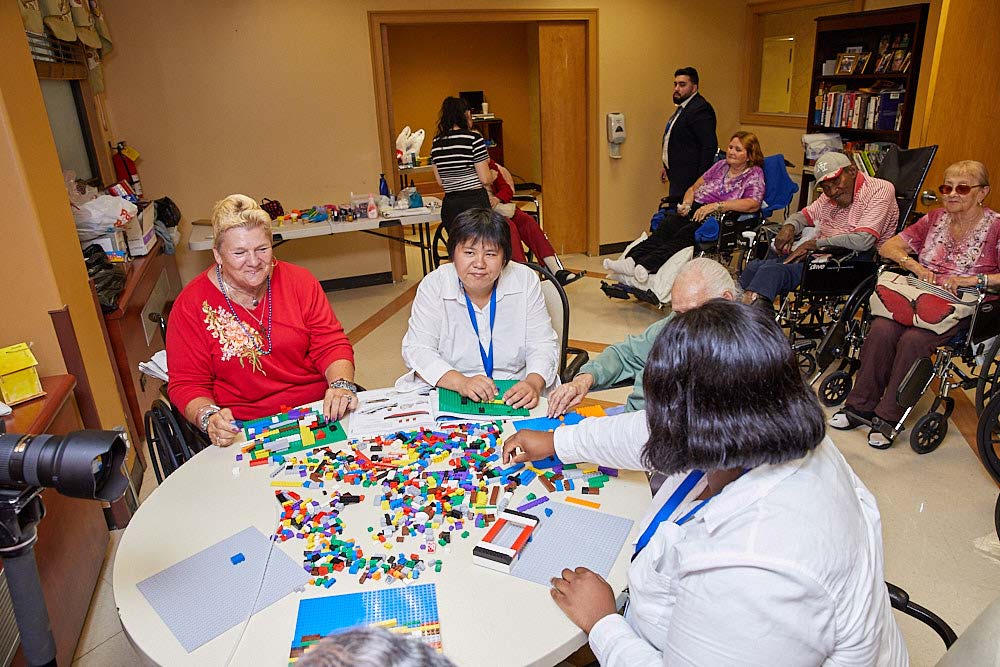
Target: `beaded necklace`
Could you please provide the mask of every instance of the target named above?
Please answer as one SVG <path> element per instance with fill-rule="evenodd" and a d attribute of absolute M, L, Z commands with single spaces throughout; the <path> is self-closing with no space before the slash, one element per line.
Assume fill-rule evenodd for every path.
<path fill-rule="evenodd" d="M 271 290 L 271 276 L 268 274 L 267 281 L 266 298 L 268 306 L 268 310 L 267 319 L 268 323 L 265 335 L 267 343 L 267 350 L 255 347 L 258 353 L 262 356 L 268 355 L 272 352 L 273 344 L 271 335 L 273 322 L 272 311 L 273 300 Z M 219 285 L 229 308 L 247 339 L 252 341 L 253 339 L 243 322 L 237 313 L 231 300 L 222 277 L 221 268 L 218 264 L 216 270 Z"/>

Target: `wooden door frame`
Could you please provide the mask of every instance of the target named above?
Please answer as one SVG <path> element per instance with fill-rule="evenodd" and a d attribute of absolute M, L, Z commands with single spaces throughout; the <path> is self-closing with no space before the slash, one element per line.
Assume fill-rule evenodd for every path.
<path fill-rule="evenodd" d="M 599 203 L 600 199 L 598 149 L 599 145 L 598 102 L 598 9 L 534 10 L 472 10 L 368 11 L 370 41 L 372 56 L 381 166 L 384 173 L 395 173 L 395 139 L 392 135 L 392 99 L 388 57 L 388 28 L 392 26 L 429 24 L 583 22 L 586 32 L 586 127 L 587 182 L 585 186 L 588 209 L 586 230 L 587 236 L 587 254 L 599 255 Z"/>

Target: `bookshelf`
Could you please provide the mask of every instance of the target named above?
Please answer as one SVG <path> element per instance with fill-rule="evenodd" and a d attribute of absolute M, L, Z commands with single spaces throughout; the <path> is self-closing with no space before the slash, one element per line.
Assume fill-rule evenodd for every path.
<path fill-rule="evenodd" d="M 917 4 L 906 6 L 816 18 L 817 25 L 806 133 L 838 133 L 848 153 L 870 147 L 877 153 L 880 144 L 892 143 L 907 149 L 913 117 L 913 98 L 917 91 L 929 4 Z M 804 160 L 799 206 L 807 204 L 813 179 L 809 161 Z"/>
<path fill-rule="evenodd" d="M 502 119 L 495 117 L 484 118 L 482 117 L 473 117 L 472 127 L 482 135 L 487 144 L 487 149 L 490 157 L 500 164 L 504 164 L 503 135 L 503 123 Z"/>

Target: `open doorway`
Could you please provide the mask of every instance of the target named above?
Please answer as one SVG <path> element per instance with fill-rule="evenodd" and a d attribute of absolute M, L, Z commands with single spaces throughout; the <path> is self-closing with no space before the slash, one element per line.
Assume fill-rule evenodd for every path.
<path fill-rule="evenodd" d="M 395 138 L 404 125 L 427 132 L 421 155 L 428 155 L 442 98 L 468 90 L 483 90 L 492 114 L 502 120 L 502 152 L 507 167 L 525 181 L 541 183 L 546 233 L 559 253 L 598 252 L 597 100 L 596 95 L 596 11 L 541 11 L 469 11 L 369 12 L 369 19 L 377 100 L 381 161 L 386 174 L 399 182 L 395 156 Z"/>

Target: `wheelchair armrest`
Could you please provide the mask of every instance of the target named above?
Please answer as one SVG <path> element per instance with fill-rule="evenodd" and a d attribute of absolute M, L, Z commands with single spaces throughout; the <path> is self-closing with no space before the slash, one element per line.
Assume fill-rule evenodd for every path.
<path fill-rule="evenodd" d="M 566 347 L 567 357 L 573 357 L 567 364 L 560 377 L 561 381 L 565 383 L 571 381 L 579 372 L 581 367 L 589 361 L 589 353 L 585 350 L 573 347 Z"/>
<path fill-rule="evenodd" d="M 931 628 L 941 638 L 947 649 L 957 640 L 957 635 L 949 625 L 937 615 L 922 606 L 911 601 L 907 592 L 894 584 L 885 582 L 890 600 L 891 607 L 921 622 Z"/>
<path fill-rule="evenodd" d="M 530 203 L 534 204 L 536 208 L 539 206 L 539 202 L 537 198 L 533 195 L 523 195 L 514 194 L 510 200 L 515 201 Z"/>
<path fill-rule="evenodd" d="M 904 611 L 909 601 L 909 595 L 905 590 L 889 582 L 885 582 L 887 587 L 891 605 L 895 609 L 902 611 Z"/>
<path fill-rule="evenodd" d="M 540 184 L 532 182 L 525 182 L 521 183 L 516 183 L 512 186 L 515 192 L 519 191 L 523 191 L 532 190 L 538 192 L 542 192 L 542 187 Z"/>
<path fill-rule="evenodd" d="M 680 196 L 671 196 L 667 195 L 669 196 L 662 197 L 660 201 L 660 208 L 674 206 L 681 203 L 684 197 Z"/>

